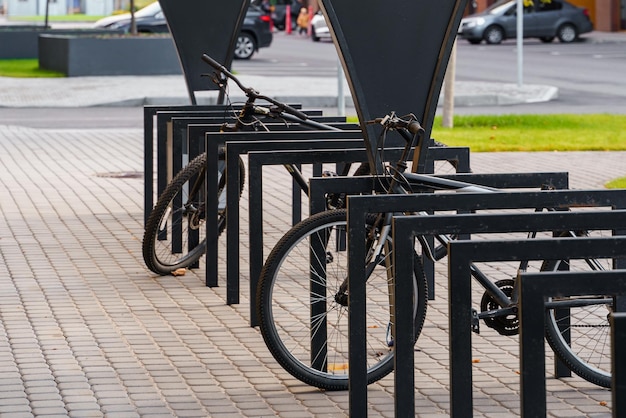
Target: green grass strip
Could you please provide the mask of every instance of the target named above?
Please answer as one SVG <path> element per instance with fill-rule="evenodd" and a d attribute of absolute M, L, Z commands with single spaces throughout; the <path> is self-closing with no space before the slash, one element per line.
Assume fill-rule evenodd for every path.
<path fill-rule="evenodd" d="M 105 16 L 99 16 L 80 14 L 70 14 L 68 15 L 48 15 L 48 22 L 94 22 Z M 45 22 L 45 15 L 37 15 L 35 16 L 13 16 L 8 19 L 12 22 Z"/>
<path fill-rule="evenodd" d="M 442 128 L 442 117 L 436 117 L 431 137 L 450 146 L 469 146 L 472 152 L 533 151 L 621 151 L 626 150 L 626 115 L 596 114 L 558 114 L 550 115 L 543 114 L 539 115 L 472 115 L 454 116 L 454 128 Z M 353 116 L 348 118 L 349 122 L 358 123 L 358 119 Z"/>
<path fill-rule="evenodd" d="M 28 78 L 55 77 L 65 77 L 65 74 L 59 72 L 41 69 L 39 67 L 38 59 L 24 59 L 0 60 L 0 76 L 5 77 Z"/>
<path fill-rule="evenodd" d="M 623 178 L 618 178 L 611 181 L 605 184 L 605 187 L 609 189 L 626 189 L 626 177 L 621 177 Z"/>
<path fill-rule="evenodd" d="M 454 118 L 454 128 L 443 128 L 440 117 L 436 118 L 431 137 L 450 146 L 469 146 L 472 152 L 531 151 L 609 151 L 626 150 L 626 115 L 615 115 L 601 114 L 579 115 L 565 114 L 543 115 L 498 115 L 458 116 Z"/>

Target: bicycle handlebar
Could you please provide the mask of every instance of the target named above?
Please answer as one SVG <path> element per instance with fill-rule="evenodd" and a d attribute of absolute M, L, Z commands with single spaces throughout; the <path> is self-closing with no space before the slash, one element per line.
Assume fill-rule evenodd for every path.
<path fill-rule="evenodd" d="M 212 67 L 218 72 L 233 80 L 249 99 L 252 102 L 257 99 L 261 99 L 273 104 L 283 111 L 297 117 L 302 120 L 307 120 L 308 116 L 302 112 L 286 104 L 266 96 L 260 94 L 253 89 L 244 86 L 237 77 L 221 64 L 206 54 L 202 54 L 202 60 L 204 61 Z"/>
<path fill-rule="evenodd" d="M 222 65 L 206 54 L 202 54 L 202 59 L 216 70 L 227 75 L 233 76 L 232 75 L 223 65 Z"/>
<path fill-rule="evenodd" d="M 366 123 L 371 124 L 380 124 L 389 128 L 394 129 L 403 128 L 407 130 L 413 134 L 422 134 L 426 131 L 417 120 L 405 120 L 395 116 L 396 115 L 388 115 L 382 118 L 377 118 Z"/>

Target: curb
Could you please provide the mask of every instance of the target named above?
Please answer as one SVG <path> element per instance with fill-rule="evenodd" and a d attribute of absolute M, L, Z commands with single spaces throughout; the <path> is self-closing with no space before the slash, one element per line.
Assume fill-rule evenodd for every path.
<path fill-rule="evenodd" d="M 525 85 L 519 86 L 515 84 L 487 83 L 472 83 L 472 92 L 468 91 L 461 86 L 455 94 L 454 104 L 458 107 L 487 106 L 501 106 L 532 103 L 546 102 L 558 98 L 558 88 L 553 86 L 541 85 Z M 443 104 L 444 96 L 442 92 L 439 102 L 439 106 Z"/>
<path fill-rule="evenodd" d="M 455 93 L 454 104 L 457 107 L 502 106 L 531 103 L 547 102 L 558 98 L 558 87 L 542 85 L 527 85 L 520 87 L 514 84 L 485 84 L 473 92 L 467 91 L 467 88 L 461 88 Z M 107 102 L 92 105 L 89 107 L 134 107 L 152 105 L 187 105 L 191 102 L 188 97 L 180 96 L 150 96 L 146 97 Z M 290 96 L 274 95 L 273 98 L 284 103 L 297 103 L 306 107 L 317 108 L 334 108 L 338 106 L 337 97 L 329 96 Z M 218 101 L 213 97 L 201 97 L 196 99 L 199 105 L 212 105 Z M 345 107 L 354 107 L 354 102 L 351 96 L 345 96 Z M 246 98 L 242 96 L 231 96 L 231 102 L 244 102 Z M 437 107 L 442 107 L 445 98 L 442 92 Z"/>
<path fill-rule="evenodd" d="M 46 107 L 67 108 L 90 107 L 135 107 L 149 105 L 181 105 L 190 103 L 183 76 L 108 76 L 106 77 L 80 77 L 61 79 L 15 79 L 0 77 L 0 107 Z M 247 86 L 252 86 L 268 96 L 287 103 L 299 103 L 306 107 L 327 108 L 338 107 L 337 99 L 338 83 L 336 78 L 320 77 L 287 77 L 241 76 L 242 82 Z M 518 86 L 514 84 L 501 83 L 456 81 L 454 86 L 455 106 L 463 107 L 497 105 L 508 105 L 551 101 L 559 95 L 556 86 L 528 85 Z M 215 104 L 217 99 L 217 93 L 214 89 L 195 93 L 198 104 Z M 231 89 L 230 102 L 242 102 L 246 99 L 242 92 Z M 348 88 L 344 87 L 345 107 L 355 107 Z M 442 94 L 438 103 L 443 105 Z"/>

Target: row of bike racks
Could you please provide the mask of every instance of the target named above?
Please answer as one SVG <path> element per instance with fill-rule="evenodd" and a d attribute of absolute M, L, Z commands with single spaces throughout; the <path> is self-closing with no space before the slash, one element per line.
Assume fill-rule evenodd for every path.
<path fill-rule="evenodd" d="M 371 195 L 377 191 L 377 183 L 371 177 L 319 177 L 321 163 L 348 163 L 364 161 L 366 156 L 358 130 L 339 132 L 297 131 L 219 133 L 212 130 L 215 126 L 195 123 L 187 125 L 187 135 L 184 139 L 204 137 L 204 148 L 210 152 L 208 176 L 217 174 L 217 147 L 225 146 L 228 166 L 236 166 L 239 155 L 248 154 L 250 274 L 250 292 L 254 291 L 256 280 L 263 263 L 263 217 L 262 168 L 267 165 L 298 164 L 318 164 L 310 181 L 310 214 L 325 209 L 325 195 L 342 191 L 350 195 L 349 201 L 350 303 L 350 327 L 357 330 L 366 326 L 360 322 L 366 307 L 366 295 L 359 290 L 362 282 L 364 251 L 358 244 L 364 242 L 364 230 L 350 225 L 363 225 L 366 212 L 448 211 L 453 209 L 465 215 L 401 216 L 394 218 L 394 255 L 405 262 L 396 263 L 396 295 L 411 295 L 402 286 L 413 270 L 408 251 L 413 251 L 415 236 L 447 233 L 462 234 L 523 231 L 605 229 L 622 235 L 626 228 L 626 201 L 626 193 L 622 191 L 568 190 L 568 173 L 473 174 L 469 173 L 447 174 L 442 177 L 503 189 L 539 189 L 548 185 L 555 191 L 512 191 L 482 194 Z M 451 412 L 453 416 L 471 416 L 471 314 L 468 266 L 472 261 L 496 261 L 541 258 L 617 257 L 626 255 L 625 238 L 579 239 L 573 245 L 555 237 L 549 240 L 459 241 L 451 243 L 449 249 L 449 285 L 450 323 L 450 344 Z M 523 416 L 545 416 L 545 380 L 543 372 L 545 363 L 543 348 L 543 324 L 537 320 L 538 305 L 553 289 L 589 292 L 620 296 L 624 293 L 624 275 L 619 271 L 579 274 L 567 272 L 556 274 L 524 274 L 520 276 L 521 295 L 520 314 L 523 329 L 520 341 L 521 401 Z M 414 411 L 413 375 L 413 350 L 411 320 L 405 317 L 411 302 L 396 300 L 396 416 L 404 416 Z M 227 181 L 229 215 L 227 229 L 227 291 L 229 303 L 239 303 L 239 201 L 237 189 L 239 170 L 228 170 Z M 365 384 L 364 348 L 358 332 L 351 332 L 350 359 L 350 415 L 367 416 L 367 392 Z M 562 211 L 519 214 L 476 214 L 481 210 L 521 209 L 538 207 L 565 208 L 574 207 L 607 207 L 614 210 L 588 213 Z M 469 152 L 462 148 L 430 148 L 430 160 L 460 158 L 462 168 L 469 164 Z M 626 345 L 623 335 L 624 316 L 616 313 L 613 319 L 613 350 Z M 620 409 L 619 394 L 626 395 L 623 374 L 614 373 L 613 410 L 616 415 Z M 214 257 L 207 251 L 207 285 L 217 285 L 217 273 L 209 280 L 209 265 L 217 266 L 217 231 L 213 231 Z M 613 356 L 614 370 L 622 370 L 618 356 Z M 562 365 L 555 375 L 564 376 L 568 371 Z M 429 289 L 434 289 L 432 275 L 428 273 Z M 255 326 L 254 308 L 251 304 L 251 324 Z M 217 178 L 211 178 L 207 184 L 216 186 Z M 615 267 L 624 269 L 623 260 L 619 260 Z M 299 188 L 294 185 L 294 195 L 301 196 Z M 208 201 L 209 207 L 217 208 L 217 202 Z M 292 213 L 294 223 L 301 215 Z M 390 150 L 390 160 L 397 156 Z M 178 115 L 183 119 L 186 109 Z"/>
<path fill-rule="evenodd" d="M 241 106 L 219 105 L 154 105 L 144 107 L 144 171 L 146 179 L 153 179 L 156 174 L 156 188 L 153 181 L 146 181 L 144 187 L 144 223 L 154 203 L 154 198 L 162 192 L 175 173 L 181 170 L 184 163 L 182 156 L 187 155 L 189 161 L 204 151 L 204 132 L 213 131 L 218 131 L 223 122 L 235 122 L 231 112 L 239 110 Z M 321 116 L 321 111 L 317 110 L 306 111 L 308 116 Z M 204 125 L 199 133 L 187 128 L 194 125 Z M 341 122 L 336 118 L 324 118 L 320 120 L 330 122 L 334 121 Z M 294 108 L 300 108 L 300 105 L 293 105 Z"/>
<path fill-rule="evenodd" d="M 368 196 L 348 197 L 348 237 L 350 294 L 350 330 L 364 330 L 366 304 L 364 267 L 362 261 L 365 257 L 364 228 L 351 225 L 363 225 L 366 213 L 420 211 L 433 212 L 455 210 L 467 213 L 458 215 L 398 216 L 393 219 L 393 234 L 396 298 L 395 380 L 396 416 L 413 416 L 415 407 L 414 380 L 414 351 L 410 284 L 416 236 L 442 234 L 472 234 L 572 230 L 608 230 L 617 235 L 626 235 L 626 190 L 556 190 L 534 192 L 520 191 L 488 193 Z M 462 240 L 451 242 L 448 247 L 448 278 L 450 382 L 451 417 L 471 417 L 473 413 L 472 402 L 471 311 L 470 263 L 479 261 L 492 262 L 527 260 L 592 258 L 614 258 L 615 270 L 586 273 L 570 272 L 521 274 L 520 333 L 521 408 L 523 417 L 546 417 L 544 330 L 542 318 L 544 310 L 544 296 L 569 294 L 576 295 L 594 294 L 615 295 L 616 313 L 612 319 L 613 354 L 624 345 L 623 299 L 626 282 L 626 237 L 613 236 L 608 238 L 480 240 Z M 366 367 L 364 339 L 361 331 L 350 332 L 350 415 L 367 417 Z M 623 413 L 623 399 L 626 387 L 623 356 L 613 355 L 613 416 Z M 607 208 L 611 210 L 479 214 L 483 210 L 554 208 L 565 209 L 570 207 Z M 564 376 L 568 371 L 561 365 L 554 371 L 557 377 Z"/>
<path fill-rule="evenodd" d="M 358 224 L 365 211 L 389 211 L 398 212 L 422 210 L 432 212 L 452 209 L 471 213 L 477 210 L 490 209 L 581 206 L 622 208 L 626 206 L 623 193 L 612 191 L 558 191 L 508 192 L 481 194 L 394 196 L 375 196 L 379 184 L 370 177 L 320 177 L 322 163 L 350 163 L 364 161 L 366 157 L 360 132 L 353 129 L 338 132 L 316 131 L 291 131 L 222 133 L 214 131 L 218 124 L 200 123 L 197 114 L 186 120 L 186 108 L 177 113 L 171 108 L 165 111 L 170 121 L 181 120 L 188 134 L 177 136 L 177 141 L 186 143 L 172 146 L 172 122 L 168 127 L 170 141 L 157 142 L 157 153 L 162 152 L 173 159 L 176 152 L 195 154 L 208 149 L 208 185 L 217 186 L 217 148 L 224 145 L 226 151 L 226 165 L 236 166 L 240 154 L 248 154 L 248 170 L 250 227 L 249 232 L 250 291 L 254 292 L 256 280 L 263 264 L 263 181 L 262 168 L 267 165 L 300 164 L 315 164 L 314 177 L 310 179 L 310 214 L 325 209 L 325 197 L 328 193 L 343 192 L 352 195 L 349 199 L 349 222 Z M 492 227 L 492 231 L 502 232 L 524 230 L 521 226 L 511 223 L 512 215 L 495 215 L 445 216 L 396 218 L 395 222 L 414 222 L 398 229 L 417 235 L 449 232 L 464 234 L 476 233 L 475 225 L 490 225 L 493 220 L 498 226 Z M 468 319 L 451 323 L 451 336 L 456 342 L 451 353 L 451 403 L 454 416 L 462 416 L 467 413 L 468 397 L 471 405 L 471 383 L 468 389 L 459 382 L 471 382 L 471 339 Z M 227 175 L 228 205 L 226 286 L 228 303 L 239 303 L 239 250 L 240 238 L 238 184 L 239 170 L 228 170 Z M 567 189 L 568 173 L 541 173 L 485 174 L 458 173 L 441 175 L 443 177 L 503 189 L 539 189 L 548 185 L 554 189 Z M 586 214 L 584 220 L 593 219 L 592 223 L 564 225 L 564 219 L 581 219 L 577 212 L 561 212 L 525 214 L 541 221 L 542 228 L 557 228 L 552 224 L 557 221 L 560 228 L 584 229 L 603 228 L 608 229 L 623 228 L 624 213 L 620 211 L 605 212 L 600 216 Z M 397 414 L 403 415 L 414 408 L 414 394 L 403 373 L 413 369 L 412 347 L 402 350 L 402 321 L 398 321 L 397 368 L 396 380 L 406 383 L 396 386 Z M 367 413 L 365 380 L 359 378 L 359 365 L 350 364 L 351 378 L 355 379 L 350 391 L 351 415 L 360 416 Z M 427 161 L 455 159 L 461 169 L 469 171 L 469 151 L 465 148 L 434 147 L 429 150 Z M 214 251 L 207 250 L 207 286 L 217 286 L 218 247 L 216 230 L 211 233 L 207 227 L 208 244 L 213 243 Z M 527 390 L 522 398 L 525 413 L 537 412 L 537 390 Z M 294 185 L 292 222 L 299 221 L 300 189 Z M 394 234 L 394 246 L 397 256 L 407 260 L 401 251 L 414 245 L 403 244 L 400 237 Z M 398 263 L 396 284 L 407 283 L 400 276 L 410 268 L 410 263 Z M 358 235 L 364 232 L 349 229 L 349 243 L 365 242 Z M 350 278 L 358 283 L 358 272 L 363 266 L 351 265 Z M 351 361 L 358 362 L 359 344 L 351 344 Z M 362 260 L 357 249 L 349 246 L 350 260 Z M 429 297 L 434 298 L 433 274 L 427 274 L 430 292 Z M 452 219 L 468 219 L 465 228 L 455 227 Z M 350 295 L 354 300 L 360 299 L 358 287 L 352 284 Z M 251 325 L 256 325 L 255 308 L 250 304 Z M 456 285 L 449 287 L 451 299 L 462 287 Z M 208 208 L 214 208 L 217 219 L 217 201 L 209 199 Z M 351 300 L 351 311 L 366 306 Z M 156 166 L 157 172 L 168 171 L 167 165 Z M 360 315 L 350 312 L 351 321 L 358 321 Z M 395 150 L 389 150 L 389 159 L 397 158 Z M 531 357 L 535 363 L 536 350 L 527 351 Z M 451 249 L 450 264 L 454 265 L 456 259 Z M 494 253 L 484 249 L 480 254 L 488 254 L 495 259 Z M 351 329 L 357 329 L 364 324 L 351 323 Z M 462 305 L 455 298 L 455 312 Z M 462 351 L 459 340 L 468 342 Z M 562 369 L 556 376 L 563 376 L 568 370 Z M 542 258 L 547 258 L 549 253 L 541 250 Z M 212 193 L 209 189 L 208 196 L 217 196 L 217 190 Z M 451 244 L 452 249 L 460 245 L 460 241 Z M 538 221 L 530 224 L 536 231 Z M 545 390 L 542 410 L 545 414 Z M 526 382 L 537 380 L 531 375 Z M 403 396 L 408 387 L 411 393 Z M 152 115 L 158 119 L 159 111 Z M 526 383 L 536 389 L 538 385 Z"/>
<path fill-rule="evenodd" d="M 225 109 L 222 105 L 202 106 L 202 110 L 198 110 L 198 106 L 180 106 L 180 111 L 174 106 L 149 106 L 144 109 L 144 132 L 146 171 L 144 190 L 145 194 L 145 219 L 147 219 L 156 195 L 163 191 L 167 183 L 182 166 L 185 161 L 189 161 L 202 152 L 207 151 L 207 196 L 206 219 L 216 219 L 218 211 L 217 191 L 218 151 L 223 146 L 226 151 L 226 166 L 237 166 L 240 155 L 248 154 L 249 213 L 250 217 L 249 244 L 250 288 L 253 293 L 263 262 L 263 181 L 262 166 L 292 164 L 300 165 L 307 164 L 313 165 L 313 175 L 319 177 L 323 163 L 347 164 L 367 161 L 362 132 L 357 125 L 341 122 L 335 118 L 316 117 L 316 119 L 344 129 L 340 131 L 322 131 L 300 130 L 292 126 L 290 130 L 285 130 L 284 124 L 266 125 L 279 130 L 269 131 L 219 132 L 219 128 L 224 120 Z M 226 272 L 227 304 L 239 303 L 240 254 L 239 199 L 238 190 L 239 170 L 227 170 L 226 181 L 228 215 L 226 232 L 227 246 L 226 250 L 227 266 Z M 218 286 L 219 251 L 217 225 L 208 222 L 205 282 L 208 287 Z M 429 164 L 433 165 L 435 160 L 455 160 L 461 170 L 469 171 L 469 153 L 467 148 L 435 147 L 429 155 Z M 292 220 L 294 224 L 301 219 L 301 189 L 294 183 L 292 190 Z M 398 157 L 402 149 L 391 149 L 386 153 L 390 161 Z M 257 325 L 255 310 L 251 303 L 251 326 Z M 371 188 L 357 193 L 372 193 Z M 156 189 L 153 181 L 156 174 Z"/>
<path fill-rule="evenodd" d="M 219 125 L 228 119 L 223 105 L 196 106 L 193 92 L 210 85 L 198 77 L 205 69 L 199 58 L 205 52 L 229 68 L 232 60 L 232 47 L 245 13 L 246 1 L 190 0 L 185 8 L 174 7 L 174 0 L 160 0 L 183 66 L 193 106 L 149 106 L 144 109 L 145 160 L 145 215 L 146 219 L 157 195 L 186 160 L 207 150 L 207 219 L 217 219 L 217 149 L 224 145 L 228 166 L 236 166 L 239 155 L 248 154 L 250 274 L 252 292 L 263 262 L 263 220 L 262 166 L 286 163 L 315 165 L 310 183 L 310 214 L 324 210 L 326 193 L 339 192 L 360 196 L 349 196 L 348 235 L 350 262 L 350 416 L 367 417 L 365 349 L 363 335 L 366 304 L 364 261 L 364 219 L 367 212 L 459 211 L 460 215 L 404 216 L 394 217 L 394 253 L 403 263 L 396 263 L 396 360 L 395 416 L 414 416 L 415 407 L 411 301 L 405 288 L 410 282 L 415 236 L 454 232 L 467 239 L 473 233 L 576 229 L 607 229 L 618 235 L 626 232 L 626 193 L 622 191 L 569 191 L 567 173 L 469 174 L 469 148 L 430 148 L 422 172 L 432 174 L 435 160 L 456 160 L 458 173 L 447 177 L 507 190 L 495 193 L 395 195 L 375 195 L 379 185 L 371 178 L 319 178 L 321 162 L 347 163 L 365 161 L 364 147 L 371 150 L 377 145 L 371 128 L 360 129 L 342 119 L 323 118 L 318 110 L 308 113 L 319 120 L 343 126 L 339 133 L 303 131 L 296 126 L 284 133 L 275 125 L 271 132 L 219 133 Z M 428 139 L 448 60 L 466 0 L 416 1 L 392 0 L 368 4 L 368 8 L 355 8 L 351 2 L 319 1 L 331 29 L 361 123 L 394 111 L 401 115 L 413 112 L 423 124 Z M 478 260 L 493 261 L 534 258 L 616 257 L 625 256 L 624 238 L 581 239 L 456 241 L 449 244 L 449 294 L 450 314 L 451 414 L 455 417 L 472 416 L 470 277 L 468 271 L 469 262 Z M 572 272 L 520 275 L 521 294 L 520 313 L 522 332 L 520 340 L 521 398 L 523 416 L 536 417 L 546 415 L 543 340 L 543 321 L 529 320 L 543 313 L 543 298 L 557 291 L 602 293 L 615 296 L 616 311 L 612 318 L 614 352 L 623 351 L 626 344 L 626 326 L 622 299 L 626 286 L 620 270 L 582 275 Z M 239 303 L 239 227 L 238 170 L 227 170 L 227 303 Z M 218 285 L 218 227 L 209 221 L 207 231 L 206 285 Z M 613 414 L 625 413 L 625 360 L 613 355 Z M 580 207 L 613 209 L 581 214 L 577 212 L 484 214 L 479 211 L 550 207 Z M 292 194 L 293 222 L 301 218 L 301 192 L 295 185 Z M 424 263 L 431 297 L 435 298 L 433 264 Z M 210 11 L 211 24 L 189 25 L 190 19 L 200 22 L 207 18 L 196 11 Z M 556 376 L 570 372 L 557 364 Z M 615 268 L 624 269 L 624 260 L 618 258 Z M 546 185 L 559 190 L 536 191 Z M 254 309 L 251 305 L 251 323 L 255 325 Z"/>

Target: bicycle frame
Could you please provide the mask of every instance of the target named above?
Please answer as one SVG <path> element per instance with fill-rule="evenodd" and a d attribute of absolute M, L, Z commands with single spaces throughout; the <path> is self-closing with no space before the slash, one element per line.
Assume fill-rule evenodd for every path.
<path fill-rule="evenodd" d="M 234 75 L 205 55 L 203 59 L 217 70 L 220 75 L 232 79 L 244 92 L 248 98 L 239 113 L 234 124 L 224 123 L 221 128 L 221 132 L 231 132 L 243 130 L 247 126 L 254 126 L 255 129 L 260 126 L 268 130 L 256 116 L 263 116 L 284 121 L 284 122 L 296 124 L 312 130 L 342 131 L 339 128 L 313 120 L 304 113 L 297 110 L 288 105 L 276 101 L 266 96 L 260 95 L 253 89 L 244 87 Z M 309 195 L 309 187 L 308 182 L 298 167 L 294 164 L 284 164 L 285 168 L 306 195 Z M 225 80 L 216 74 L 213 80 L 226 95 Z M 256 104 L 257 99 L 266 100 L 275 107 L 264 107 Z M 347 176 L 351 165 L 345 165 L 343 170 L 340 175 Z"/>
<path fill-rule="evenodd" d="M 485 192 L 487 193 L 496 191 L 495 189 L 457 181 L 437 178 L 432 176 L 413 173 L 405 173 L 403 176 L 411 185 L 432 190 L 447 190 L 459 192 Z M 472 275 L 483 288 L 503 307 L 508 308 L 514 306 L 517 302 L 517 295 L 515 291 L 512 298 L 509 297 L 486 276 L 479 268 L 472 264 L 471 269 Z M 438 235 L 434 238 L 441 244 L 433 249 L 423 237 L 418 237 L 421 244 L 428 257 L 434 261 L 438 261 L 444 258 L 447 254 L 447 244 L 454 239 L 449 236 L 445 235 Z M 384 218 L 378 239 L 378 245 L 368 257 L 368 264 L 375 263 L 382 249 L 382 244 L 388 240 L 391 233 L 391 218 L 395 215 L 400 214 L 387 213 Z M 401 194 L 406 194 L 407 190 L 397 187 L 392 191 L 397 193 L 402 190 Z M 416 214 L 424 216 L 430 216 L 427 212 L 420 212 Z M 492 316 L 494 312 L 484 313 L 484 316 Z M 507 312 L 498 312 L 504 315 L 509 314 L 508 309 Z M 478 314 L 479 319 L 483 318 L 483 314 Z"/>

